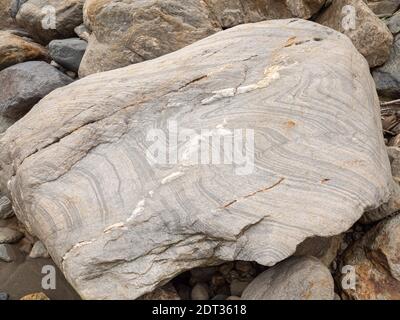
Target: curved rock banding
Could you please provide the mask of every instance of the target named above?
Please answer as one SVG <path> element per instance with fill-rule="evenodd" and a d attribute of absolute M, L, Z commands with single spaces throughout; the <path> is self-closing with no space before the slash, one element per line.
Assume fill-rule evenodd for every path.
<path fill-rule="evenodd" d="M 134 299 L 156 288 L 183 271 L 202 265 L 212 265 L 224 260 L 248 260 L 271 266 L 293 254 L 297 245 L 310 236 L 331 236 L 347 230 L 367 210 L 374 209 L 389 199 L 393 186 L 389 163 L 382 136 L 377 97 L 367 63 L 346 36 L 311 22 L 293 19 L 244 25 L 221 32 L 169 55 L 128 67 L 90 76 L 55 91 L 43 99 L 22 119 L 9 129 L 0 140 L 0 185 L 11 193 L 15 212 L 31 232 L 40 238 L 69 281 L 84 299 Z M 148 140 L 148 133 L 154 129 L 167 131 L 170 119 L 178 122 L 179 128 L 221 130 L 254 129 L 254 170 L 241 176 L 233 165 L 188 165 L 184 162 L 162 165 L 150 163 L 145 155 L 154 142 Z M 192 147 L 190 140 L 179 145 L 183 153 Z"/>

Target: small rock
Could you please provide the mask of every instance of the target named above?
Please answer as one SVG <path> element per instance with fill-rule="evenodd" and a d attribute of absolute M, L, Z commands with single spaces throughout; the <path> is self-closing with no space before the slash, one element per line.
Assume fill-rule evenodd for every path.
<path fill-rule="evenodd" d="M 41 241 L 36 241 L 38 242 L 35 242 L 29 255 L 30 258 L 48 258 L 49 256 L 47 249 Z"/>
<path fill-rule="evenodd" d="M 65 68 L 74 72 L 78 72 L 81 61 L 84 54 L 87 46 L 87 42 L 78 38 L 72 38 L 66 39 L 54 40 L 49 43 L 49 53 L 52 59 Z"/>
<path fill-rule="evenodd" d="M 0 244 L 0 261 L 9 262 L 13 261 L 12 260 L 12 259 L 8 252 L 8 245 L 4 244 Z"/>
<path fill-rule="evenodd" d="M 230 285 L 230 289 L 231 295 L 236 296 L 241 296 L 243 292 L 250 283 L 250 282 L 245 281 L 241 281 L 236 279 L 232 281 Z"/>
<path fill-rule="evenodd" d="M 78 37 L 87 42 L 89 41 L 90 33 L 86 26 L 83 24 L 80 25 L 74 28 L 75 34 L 79 36 Z"/>
<path fill-rule="evenodd" d="M 376 85 L 376 88 L 380 96 L 384 96 L 388 98 L 396 99 L 400 97 L 400 34 L 395 36 L 394 44 L 391 50 L 389 60 L 382 66 L 373 70 L 372 74 Z"/>
<path fill-rule="evenodd" d="M 0 219 L 7 219 L 13 216 L 14 215 L 11 202 L 6 196 L 0 196 Z"/>
<path fill-rule="evenodd" d="M 400 11 L 397 11 L 392 17 L 386 21 L 386 23 L 389 29 L 392 33 L 392 34 L 396 34 L 400 32 Z"/>
<path fill-rule="evenodd" d="M 237 296 L 231 296 L 226 299 L 227 300 L 241 300 L 241 298 Z"/>
<path fill-rule="evenodd" d="M 352 41 L 354 45 L 358 50 L 367 60 L 371 68 L 384 64 L 388 60 L 393 42 L 393 37 L 390 31 L 387 27 L 371 10 L 362 0 L 336 0 L 317 18 L 316 22 L 346 34 Z M 355 9 L 356 17 L 355 30 L 343 23 L 344 14 L 342 9 L 347 6 L 351 6 Z"/>
<path fill-rule="evenodd" d="M 47 296 L 47 295 L 41 292 L 37 293 L 35 293 L 29 294 L 21 298 L 20 300 L 50 300 Z"/>
<path fill-rule="evenodd" d="M 197 283 L 193 288 L 191 294 L 192 301 L 193 300 L 209 300 L 209 289 L 206 283 Z"/>
<path fill-rule="evenodd" d="M 235 264 L 235 269 L 243 276 L 251 275 L 252 277 L 256 272 L 256 271 L 252 263 L 251 262 L 243 261 L 237 261 Z"/>
<path fill-rule="evenodd" d="M 25 61 L 36 60 L 46 60 L 48 57 L 46 49 L 39 45 L 32 42 L 26 40 L 16 35 L 4 31 L 0 31 L 0 71 L 8 67 Z M 1 80 L 2 86 L 7 83 Z"/>
<path fill-rule="evenodd" d="M 16 18 L 17 15 L 19 10 L 24 3 L 28 1 L 29 0 L 12 0 L 11 3 L 10 14 L 12 18 Z"/>
<path fill-rule="evenodd" d="M 3 89 L 0 93 L 0 113 L 7 117 L 14 119 L 19 119 L 24 115 L 40 100 L 49 93 L 58 88 L 66 85 L 74 81 L 55 68 L 45 62 L 37 61 L 30 61 L 13 66 L 3 70 L 0 73 L 0 83 L 4 84 Z"/>
<path fill-rule="evenodd" d="M 367 0 L 368 5 L 375 14 L 382 17 L 391 15 L 399 8 L 400 2 L 399 0 Z"/>
<path fill-rule="evenodd" d="M 0 292 L 0 301 L 8 300 L 9 295 L 8 294 L 4 292 Z"/>
<path fill-rule="evenodd" d="M 0 227 L 0 244 L 11 244 L 17 242 L 21 239 L 22 239 L 23 235 L 22 233 L 16 230 L 8 228 L 9 227 Z"/>
<path fill-rule="evenodd" d="M 242 299 L 249 300 L 333 300 L 334 296 L 334 282 L 329 270 L 324 264 L 314 257 L 291 257 L 262 273 L 251 282 L 243 292 Z"/>
<path fill-rule="evenodd" d="M 147 294 L 138 299 L 141 300 L 181 300 L 174 286 L 170 283 L 169 283 L 161 287 L 156 289 L 152 292 Z"/>
<path fill-rule="evenodd" d="M 321 261 L 327 266 L 329 266 L 335 258 L 342 244 L 343 236 L 339 234 L 338 236 L 328 237 L 316 237 L 308 238 L 300 244 L 298 246 L 294 255 L 297 256 L 312 256 L 319 259 Z"/>
<path fill-rule="evenodd" d="M 83 16 L 82 11 L 85 0 L 28 0 L 24 5 L 20 7 L 16 16 L 17 24 L 30 33 L 41 43 L 47 43 L 54 39 L 72 37 L 74 34 L 74 28 L 83 23 Z M 50 13 L 54 13 L 56 18 L 54 25 L 49 20 L 44 18 Z M 43 22 L 50 23 L 43 29 Z M 52 6 L 50 11 L 47 6 Z"/>

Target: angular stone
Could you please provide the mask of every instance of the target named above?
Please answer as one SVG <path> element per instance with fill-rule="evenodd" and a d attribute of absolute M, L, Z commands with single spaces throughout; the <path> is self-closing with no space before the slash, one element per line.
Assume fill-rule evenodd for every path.
<path fill-rule="evenodd" d="M 355 288 L 342 288 L 344 294 L 352 299 L 363 300 L 400 300 L 400 216 L 398 215 L 387 220 L 383 221 L 367 233 L 365 236 L 346 251 L 343 257 L 343 266 L 348 265 L 354 268 L 356 279 Z M 343 281 L 344 274 L 339 283 Z"/>
<path fill-rule="evenodd" d="M 400 32 L 400 11 L 397 11 L 392 17 L 386 21 L 386 23 L 389 29 L 392 33 L 392 34 L 396 34 Z"/>
<path fill-rule="evenodd" d="M 47 295 L 41 292 L 37 292 L 39 293 L 35 293 L 29 294 L 21 298 L 20 300 L 50 300 L 47 296 Z"/>
<path fill-rule="evenodd" d="M 400 4 L 400 0 L 366 0 L 364 1 L 368 3 L 368 5 L 375 14 L 379 16 L 389 16 L 393 14 L 399 8 Z"/>
<path fill-rule="evenodd" d="M 12 204 L 10 200 L 5 196 L 2 196 L 0 193 L 0 219 L 7 219 L 13 216 Z"/>
<path fill-rule="evenodd" d="M 192 0 L 166 0 L 162 1 L 148 0 L 144 1 L 128 0 L 122 2 L 118 0 L 86 0 L 84 8 L 84 18 L 86 26 L 93 31 L 89 41 L 89 45 L 82 62 L 79 73 L 83 77 L 93 73 L 115 69 L 161 56 L 179 49 L 221 30 L 245 23 L 254 22 L 270 19 L 297 17 L 308 18 L 322 7 L 325 0 L 298 1 L 286 0 L 248 0 L 244 1 L 236 0 L 208 0 L 204 1 Z"/>
<path fill-rule="evenodd" d="M 29 255 L 29 257 L 34 259 L 37 258 L 48 258 L 49 256 L 49 255 L 46 248 L 42 242 L 40 241 L 36 241 L 38 242 L 35 242 Z"/>
<path fill-rule="evenodd" d="M 8 244 L 18 242 L 23 236 L 24 235 L 20 232 L 16 230 L 8 228 L 9 227 L 0 227 L 0 244 Z"/>
<path fill-rule="evenodd" d="M 310 257 L 293 257 L 281 263 L 264 272 L 254 279 L 244 291 L 242 297 L 243 300 L 334 300 L 334 282 L 329 270 L 318 259 Z"/>
<path fill-rule="evenodd" d="M 15 27 L 15 25 L 11 17 L 10 12 L 11 4 L 11 0 L 0 0 L 0 30 L 4 30 Z"/>
<path fill-rule="evenodd" d="M 243 25 L 221 32 L 171 54 L 143 63 L 81 79 L 46 96 L 23 118 L 7 130 L 0 140 L 0 186 L 11 194 L 16 214 L 29 231 L 44 242 L 50 254 L 83 298 L 106 299 L 133 299 L 153 290 L 178 274 L 195 267 L 217 265 L 224 261 L 247 260 L 270 266 L 292 255 L 303 240 L 316 235 L 326 237 L 345 232 L 359 219 L 365 210 L 375 208 L 388 201 L 394 188 L 387 152 L 383 141 L 378 99 L 367 63 L 346 36 L 309 21 L 289 19 Z M 247 136 L 254 132 L 254 167 L 251 138 L 244 140 L 247 152 L 232 163 L 212 162 L 207 165 L 199 165 L 189 157 L 199 150 L 199 137 L 214 135 L 218 138 L 231 137 L 235 128 Z M 187 127 L 192 134 L 180 141 L 178 160 L 154 162 L 151 150 L 156 146 L 151 138 L 155 133 L 175 131 L 173 119 L 178 120 L 179 132 Z"/>
<path fill-rule="evenodd" d="M 355 46 L 366 59 L 371 67 L 375 67 L 383 64 L 388 60 L 393 42 L 393 36 L 387 27 L 369 8 L 362 0 L 336 0 L 315 20 L 319 23 L 339 31 L 347 35 L 352 41 Z M 355 25 L 347 23 L 348 19 L 352 19 L 355 13 Z M 353 10 L 343 10 L 347 6 L 353 7 Z"/>
<path fill-rule="evenodd" d="M 294 255 L 297 256 L 312 256 L 319 259 L 323 263 L 327 266 L 331 264 L 336 257 L 339 249 L 342 243 L 343 238 L 342 234 L 337 236 L 329 237 L 326 238 L 322 237 L 315 237 L 307 239 L 298 246 Z"/>
<path fill-rule="evenodd" d="M 8 250 L 9 245 L 5 244 L 0 244 L 0 261 L 7 262 L 11 262 L 12 260 L 12 259 L 9 253 L 9 248 Z"/>
<path fill-rule="evenodd" d="M 389 59 L 384 65 L 378 68 L 374 69 L 372 73 L 376 86 L 376 88 L 380 96 L 384 96 L 389 98 L 396 99 L 400 98 L 400 34 L 395 37 L 394 45 L 391 51 Z"/>
<path fill-rule="evenodd" d="M 17 23 L 31 34 L 39 42 L 46 44 L 54 39 L 73 37 L 74 35 L 74 28 L 82 23 L 83 21 L 82 11 L 85 0 L 28 0 L 20 7 L 16 19 Z"/>
<path fill-rule="evenodd" d="M 49 53 L 53 60 L 65 68 L 73 71 L 78 72 L 80 63 L 85 52 L 87 46 L 87 42 L 78 38 L 69 38 L 71 39 L 54 40 L 49 43 Z"/>
<path fill-rule="evenodd" d="M 0 71 L 10 66 L 27 61 L 32 60 L 44 60 L 48 58 L 46 49 L 39 45 L 35 43 L 26 40 L 18 36 L 5 31 L 0 31 Z"/>
<path fill-rule="evenodd" d="M 6 117 L 17 120 L 26 114 L 38 101 L 57 88 L 70 84 L 73 80 L 52 66 L 45 62 L 39 61 L 31 61 L 15 65 L 0 71 L 0 81 L 3 85 L 3 89 L 0 93 L 0 114 Z"/>

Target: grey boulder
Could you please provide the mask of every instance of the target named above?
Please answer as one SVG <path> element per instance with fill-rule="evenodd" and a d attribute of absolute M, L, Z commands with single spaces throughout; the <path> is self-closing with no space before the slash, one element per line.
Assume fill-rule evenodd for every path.
<path fill-rule="evenodd" d="M 78 38 L 68 38 L 70 39 L 54 40 L 49 43 L 49 53 L 52 59 L 65 68 L 74 72 L 78 72 L 81 61 L 84 54 L 87 46 L 87 42 Z"/>
<path fill-rule="evenodd" d="M 134 299 L 154 290 L 182 272 L 200 266 L 214 266 L 224 261 L 245 260 L 271 266 L 293 254 L 298 244 L 312 236 L 328 237 L 348 230 L 362 215 L 365 210 L 378 207 L 391 197 L 394 187 L 389 161 L 383 139 L 378 100 L 368 64 L 345 35 L 312 22 L 296 19 L 288 19 L 242 25 L 218 33 L 171 54 L 146 62 L 86 77 L 49 94 L 0 138 L 0 187 L 12 196 L 15 213 L 30 232 L 41 240 L 66 277 L 84 299 Z M 219 160 L 200 162 L 195 156 L 209 136 L 227 144 Z M 171 136 L 170 143 L 175 144 L 175 120 L 181 136 L 176 148 L 165 149 L 163 134 Z M 236 156 L 232 159 L 234 131 L 237 141 Z M 171 154 L 170 160 L 163 159 L 166 151 Z"/>
<path fill-rule="evenodd" d="M 19 119 L 29 111 L 38 101 L 57 88 L 64 86 L 72 82 L 72 79 L 45 62 L 37 61 L 31 61 L 12 66 L 0 71 L 0 82 L 3 90 L 0 93 L 0 115 L 13 119 Z"/>
<path fill-rule="evenodd" d="M 243 300 L 334 300 L 334 281 L 327 267 L 315 258 L 309 257 L 293 257 L 265 271 L 253 280 L 244 291 L 242 297 Z"/>

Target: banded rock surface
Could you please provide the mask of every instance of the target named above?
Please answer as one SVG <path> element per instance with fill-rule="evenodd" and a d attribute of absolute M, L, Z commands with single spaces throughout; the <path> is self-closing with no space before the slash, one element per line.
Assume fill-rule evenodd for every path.
<path fill-rule="evenodd" d="M 203 1 L 197 0 L 162 0 L 147 0 L 143 1 L 129 0 L 124 1 L 112 0 L 86 0 L 84 8 L 84 20 L 87 27 L 92 30 L 88 48 L 84 56 L 79 72 L 81 77 L 98 72 L 110 70 L 151 59 L 170 53 L 217 32 L 243 23 L 258 22 L 263 20 L 295 17 L 308 18 L 320 9 L 326 0 L 303 0 L 299 1 L 285 0 L 207 0 Z"/>
<path fill-rule="evenodd" d="M 169 55 L 127 67 L 87 77 L 50 93 L 0 138 L 0 187 L 11 194 L 15 213 L 31 233 L 39 237 L 66 277 L 83 298 L 102 299 L 133 299 L 151 291 L 183 271 L 199 266 L 214 265 L 222 261 L 245 260 L 271 266 L 293 254 L 298 244 L 312 236 L 331 236 L 347 230 L 365 211 L 379 206 L 390 198 L 393 187 L 390 165 L 383 141 L 377 96 L 367 63 L 347 37 L 335 31 L 308 21 L 292 19 L 242 25 L 216 34 Z M 234 165 L 220 164 L 196 165 L 193 157 L 198 152 L 199 142 L 210 136 L 232 138 L 233 128 L 248 136 L 254 130 L 254 154 L 250 151 L 253 144 L 246 139 L 244 158 L 235 159 Z M 166 165 L 149 157 L 157 139 L 154 134 L 177 132 L 171 120 L 176 120 L 179 128 L 195 130 L 178 142 L 179 156 L 170 158 Z"/>

